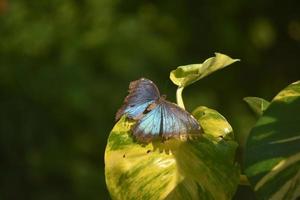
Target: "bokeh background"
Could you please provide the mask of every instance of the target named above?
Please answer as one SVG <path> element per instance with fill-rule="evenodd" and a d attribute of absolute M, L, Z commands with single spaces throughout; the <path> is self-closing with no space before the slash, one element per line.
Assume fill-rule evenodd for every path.
<path fill-rule="evenodd" d="M 176 88 L 168 78 L 171 70 L 180 65 L 202 62 L 216 52 L 225 53 L 234 58 L 240 58 L 241 62 L 232 65 L 188 87 L 184 92 L 184 98 L 187 109 L 191 112 L 196 106 L 203 105 L 216 109 L 225 116 L 232 125 L 239 141 L 255 122 L 255 117 L 241 98 L 248 96 L 259 96 L 269 100 L 281 89 L 300 78 L 300 1 L 294 0 L 279 1 L 269 0 L 186 1 L 108 0 L 13 0 L 0 0 L 0 166 L 0 199 L 30 199 L 34 200 L 81 199 L 109 199 L 104 176 L 104 151 L 108 135 L 114 124 L 114 115 L 126 95 L 129 82 L 143 76 L 153 80 L 164 94 L 168 94 L 168 99 L 174 101 Z M 253 199 L 246 188 L 240 188 L 235 199 Z"/>

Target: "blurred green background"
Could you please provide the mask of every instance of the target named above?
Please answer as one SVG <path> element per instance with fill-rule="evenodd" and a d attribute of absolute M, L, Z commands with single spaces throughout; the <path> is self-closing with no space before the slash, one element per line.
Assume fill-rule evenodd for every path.
<path fill-rule="evenodd" d="M 232 125 L 239 140 L 246 134 L 255 122 L 255 117 L 241 98 L 248 96 L 258 96 L 270 100 L 279 90 L 300 78 L 300 1 L 255 0 L 201 1 L 168 0 L 164 1 L 129 0 L 125 1 L 113 0 L 27 0 L 0 0 L 0 152 L 1 158 L 0 199 L 43 199 L 47 200 L 66 199 L 110 199 L 105 185 L 104 168 L 104 151 L 108 135 L 114 124 L 114 114 L 121 105 L 126 94 L 129 82 L 143 76 L 153 80 L 163 93 L 167 94 L 169 100 L 174 101 L 176 88 L 168 78 L 171 70 L 180 65 L 202 62 L 217 51 L 242 60 L 202 80 L 187 88 L 184 93 L 184 98 L 187 109 L 191 112 L 197 105 L 204 105 L 216 109 L 224 115 Z M 240 188 L 235 199 L 252 199 L 246 188 Z"/>

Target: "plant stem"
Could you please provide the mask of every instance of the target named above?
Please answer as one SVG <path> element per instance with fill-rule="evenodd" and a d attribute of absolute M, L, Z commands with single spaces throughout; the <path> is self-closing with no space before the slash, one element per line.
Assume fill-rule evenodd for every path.
<path fill-rule="evenodd" d="M 177 92 L 176 90 L 176 95 L 177 105 L 182 108 L 185 109 L 184 103 L 182 97 L 182 92 L 184 88 L 185 87 L 178 87 Z"/>

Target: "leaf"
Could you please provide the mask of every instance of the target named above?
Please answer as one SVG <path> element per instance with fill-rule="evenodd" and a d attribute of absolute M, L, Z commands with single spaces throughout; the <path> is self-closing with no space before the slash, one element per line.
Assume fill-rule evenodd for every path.
<path fill-rule="evenodd" d="M 239 59 L 233 59 L 228 56 L 224 54 L 219 53 L 215 53 L 215 57 L 211 57 L 206 60 L 201 64 L 193 64 L 182 66 L 177 67 L 177 69 L 171 71 L 170 76 L 170 78 L 174 84 L 179 86 L 180 87 L 185 87 L 197 81 L 210 74 L 231 64 L 237 61 L 239 61 Z"/>
<path fill-rule="evenodd" d="M 259 199 L 271 199 L 294 200 L 300 197 L 300 81 L 299 81 L 290 85 L 279 93 L 273 100 L 251 131 L 246 147 L 245 158 L 245 171 Z"/>
<path fill-rule="evenodd" d="M 261 98 L 257 97 L 245 97 L 244 99 L 252 110 L 253 112 L 260 116 L 261 115 L 262 115 L 265 110 L 266 110 L 270 103 L 270 102 L 267 101 Z"/>
<path fill-rule="evenodd" d="M 159 200 L 163 199 L 176 200 L 219 199 L 224 200 L 231 199 L 235 192 L 239 181 L 239 167 L 234 161 L 237 143 L 232 140 L 225 140 L 215 136 L 228 134 L 228 130 L 232 130 L 231 127 L 222 116 L 215 111 L 215 116 L 207 115 L 197 116 L 197 119 L 206 121 L 203 125 L 204 131 L 208 131 L 201 138 L 184 141 L 174 140 L 169 140 L 163 143 L 153 143 L 143 146 L 135 142 L 131 137 L 130 128 L 133 124 L 127 121 L 123 118 L 117 123 L 110 134 L 105 153 L 105 166 L 106 182 L 112 198 L 116 200 L 138 200 L 142 199 L 149 200 Z M 218 134 L 211 130 L 214 124 L 219 124 Z M 213 109 L 206 110 L 213 113 Z M 206 108 L 202 108 L 204 112 Z"/>
<path fill-rule="evenodd" d="M 205 133 L 213 136 L 217 138 L 224 138 L 228 136 L 232 139 L 233 139 L 233 132 L 232 128 L 225 118 L 215 110 L 208 108 L 204 106 L 199 107 L 193 111 L 193 116 L 194 116 L 198 119 L 202 118 L 199 121 L 200 124 L 202 128 L 203 127 Z"/>

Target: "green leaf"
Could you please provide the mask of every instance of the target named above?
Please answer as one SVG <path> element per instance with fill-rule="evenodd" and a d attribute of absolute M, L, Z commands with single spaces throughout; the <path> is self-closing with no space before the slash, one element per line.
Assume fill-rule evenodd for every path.
<path fill-rule="evenodd" d="M 239 61 L 239 59 L 233 59 L 228 56 L 224 54 L 219 53 L 215 53 L 215 57 L 212 57 L 206 60 L 201 64 L 192 64 L 178 67 L 170 73 L 170 78 L 174 84 L 180 87 L 185 87 L 199 80 L 208 75 L 233 63 L 237 61 Z"/>
<path fill-rule="evenodd" d="M 260 116 L 261 115 L 262 115 L 265 110 L 266 110 L 270 103 L 270 102 L 267 101 L 261 98 L 257 97 L 245 97 L 244 99 L 252 110 L 253 112 Z"/>
<path fill-rule="evenodd" d="M 239 182 L 239 168 L 234 160 L 237 143 L 232 140 L 225 140 L 218 136 L 223 135 L 227 135 L 232 128 L 222 116 L 215 111 L 208 109 L 202 107 L 202 111 L 198 110 L 197 120 L 204 121 L 202 125 L 205 132 L 202 137 L 185 141 L 175 140 L 169 140 L 162 143 L 152 143 L 143 146 L 137 143 L 132 139 L 130 129 L 133 124 L 124 118 L 119 121 L 111 131 L 105 153 L 105 166 L 106 182 L 112 198 L 116 200 L 138 200 L 142 199 L 147 200 L 160 200 L 164 199 L 175 200 L 195 200 L 199 199 L 216 200 L 222 199 L 223 200 L 231 199 L 234 194 Z M 219 125 L 218 129 L 214 129 L 214 125 Z M 202 112 L 209 114 L 200 115 L 201 111 Z"/>
<path fill-rule="evenodd" d="M 300 81 L 292 84 L 283 90 L 275 97 L 259 119 L 254 127 L 251 131 L 246 147 L 245 158 L 245 171 L 259 199 L 274 199 L 293 200 L 300 196 Z"/>

